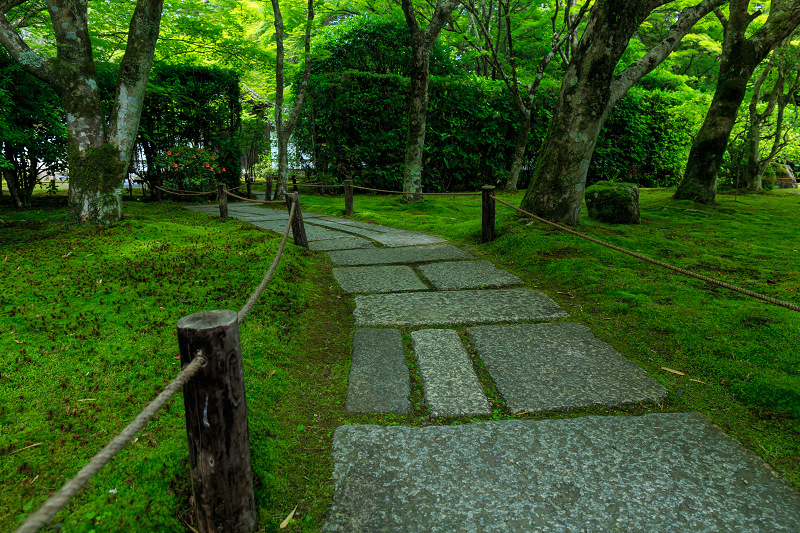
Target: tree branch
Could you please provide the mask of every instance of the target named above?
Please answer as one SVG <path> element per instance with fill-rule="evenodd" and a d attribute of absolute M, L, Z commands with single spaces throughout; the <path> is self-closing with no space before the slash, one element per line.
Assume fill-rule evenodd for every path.
<path fill-rule="evenodd" d="M 9 22 L 6 17 L 5 12 L 0 12 L 0 43 L 6 49 L 13 59 L 19 63 L 26 71 L 50 85 L 53 81 L 53 76 L 51 60 L 44 58 L 32 50 L 22 38 L 18 32 Z M 21 5 L 21 1 L 16 5 Z"/>

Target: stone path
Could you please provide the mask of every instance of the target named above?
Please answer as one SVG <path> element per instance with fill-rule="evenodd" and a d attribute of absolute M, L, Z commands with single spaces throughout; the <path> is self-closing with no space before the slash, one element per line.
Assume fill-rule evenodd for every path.
<path fill-rule="evenodd" d="M 708 418 L 694 412 L 633 416 L 585 417 L 549 420 L 505 420 L 425 427 L 344 425 L 335 430 L 333 446 L 335 494 L 324 532 L 732 531 L 800 532 L 800 494 L 759 458 L 722 433 Z M 611 406 L 664 400 L 667 390 L 585 327 L 576 323 L 545 294 L 523 287 L 521 279 L 436 237 L 312 213 L 303 213 L 311 249 L 324 250 L 336 266 L 333 274 L 344 290 L 354 294 L 356 329 L 345 412 L 406 414 L 422 407 L 434 418 L 491 416 L 492 409 L 475 368 L 487 372 L 503 401 L 502 410 L 514 414 L 601 405 Z M 247 204 L 229 204 L 229 215 L 279 233 L 285 228 L 286 212 Z M 419 372 L 424 405 L 411 404 L 410 372 Z M 217 206 L 207 205 L 192 209 L 217 214 Z"/>

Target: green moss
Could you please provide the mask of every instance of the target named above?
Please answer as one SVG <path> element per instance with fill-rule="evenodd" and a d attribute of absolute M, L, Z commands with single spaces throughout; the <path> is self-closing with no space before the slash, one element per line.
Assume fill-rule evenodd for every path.
<path fill-rule="evenodd" d="M 635 184 L 620 182 L 601 181 L 586 189 L 585 198 L 589 217 L 595 220 L 612 223 L 639 223 L 638 202 L 638 188 Z"/>

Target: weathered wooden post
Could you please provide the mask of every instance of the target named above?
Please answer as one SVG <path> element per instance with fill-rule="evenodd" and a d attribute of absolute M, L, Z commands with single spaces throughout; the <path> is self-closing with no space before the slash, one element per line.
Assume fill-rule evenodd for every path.
<path fill-rule="evenodd" d="M 219 204 L 220 218 L 228 218 L 228 207 L 227 188 L 224 183 L 218 183 L 218 192 Z"/>
<path fill-rule="evenodd" d="M 291 212 L 292 203 L 295 203 L 295 212 L 291 224 L 295 245 L 303 247 L 309 250 L 309 246 L 304 226 L 301 210 L 297 193 L 286 193 L 286 202 L 289 212 Z"/>
<path fill-rule="evenodd" d="M 487 185 L 482 186 L 482 219 L 481 242 L 492 242 L 495 238 L 495 199 L 492 197 L 495 186 Z"/>
<path fill-rule="evenodd" d="M 345 209 L 345 215 L 349 216 L 353 215 L 353 179 L 344 180 Z"/>
<path fill-rule="evenodd" d="M 249 199 L 253 198 L 252 197 L 252 183 L 251 179 L 247 178 L 246 179 L 246 197 Z"/>
<path fill-rule="evenodd" d="M 237 312 L 228 310 L 216 310 L 196 313 L 181 318 L 176 325 L 182 366 L 201 354 L 208 361 L 183 388 L 189 457 L 198 531 L 202 533 L 230 532 L 251 533 L 256 530 L 257 517 L 253 490 L 250 457 L 248 423 Z"/>
<path fill-rule="evenodd" d="M 296 176 L 297 175 L 293 173 L 291 176 L 291 178 L 293 185 L 294 192 L 297 193 L 298 191 L 298 186 Z"/>

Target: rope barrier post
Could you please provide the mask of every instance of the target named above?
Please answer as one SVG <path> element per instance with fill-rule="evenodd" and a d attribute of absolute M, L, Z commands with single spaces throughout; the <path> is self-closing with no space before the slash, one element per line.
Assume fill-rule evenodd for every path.
<path fill-rule="evenodd" d="M 291 212 L 293 202 L 295 205 L 295 211 L 291 223 L 294 242 L 297 245 L 309 249 L 309 246 L 304 226 L 301 210 L 297 193 L 286 193 L 286 202 L 289 212 Z"/>
<path fill-rule="evenodd" d="M 201 533 L 226 532 L 251 533 L 257 529 L 257 518 L 252 481 L 247 413 L 238 319 L 237 313 L 229 310 L 216 310 L 196 313 L 181 318 L 177 323 L 177 333 L 182 364 L 188 364 L 200 353 L 208 362 L 183 388 L 190 468 L 198 529 Z"/>
<path fill-rule="evenodd" d="M 161 202 L 163 197 L 161 188 L 159 187 L 161 186 L 163 182 L 159 181 L 155 183 L 154 182 L 154 186 L 151 190 L 153 195 L 156 202 Z"/>
<path fill-rule="evenodd" d="M 296 193 L 298 192 L 298 188 L 296 176 L 294 173 L 291 176 L 291 178 L 293 185 L 294 192 Z"/>
<path fill-rule="evenodd" d="M 354 211 L 353 210 L 353 180 L 349 179 L 344 181 L 345 208 L 345 216 L 352 216 Z"/>
<path fill-rule="evenodd" d="M 495 238 L 495 201 L 493 196 L 493 192 L 496 186 L 487 185 L 482 186 L 482 219 L 481 242 L 492 242 Z"/>
<path fill-rule="evenodd" d="M 228 207 L 227 188 L 224 183 L 218 183 L 218 192 L 219 204 L 220 218 L 228 218 Z"/>
<path fill-rule="evenodd" d="M 252 190 L 251 192 L 252 186 L 251 188 L 252 183 L 251 179 L 247 178 L 246 181 L 246 195 L 247 199 L 252 198 Z"/>

